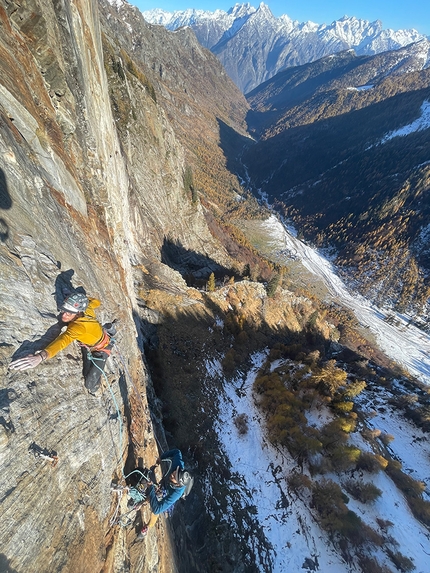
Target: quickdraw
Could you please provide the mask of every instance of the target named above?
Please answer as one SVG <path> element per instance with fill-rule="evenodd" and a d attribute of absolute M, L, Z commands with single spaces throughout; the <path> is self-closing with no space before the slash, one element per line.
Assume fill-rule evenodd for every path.
<path fill-rule="evenodd" d="M 45 459 L 51 463 L 52 467 L 55 467 L 57 464 L 59 459 L 56 451 L 47 449 L 37 445 L 35 442 L 30 444 L 28 451 L 34 455 L 37 458 Z"/>

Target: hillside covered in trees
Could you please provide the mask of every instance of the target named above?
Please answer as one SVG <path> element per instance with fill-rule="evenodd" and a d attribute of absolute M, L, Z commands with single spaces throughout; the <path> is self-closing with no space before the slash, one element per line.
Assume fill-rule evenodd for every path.
<path fill-rule="evenodd" d="M 357 57 L 350 51 L 282 72 L 249 94 L 248 99 L 252 109 L 248 115 L 248 123 L 257 143 L 248 147 L 241 157 L 253 188 L 266 195 L 307 241 L 317 246 L 331 249 L 336 263 L 361 291 L 380 304 L 390 304 L 399 310 L 426 315 L 429 292 L 430 254 L 429 230 L 430 124 L 428 112 L 430 97 L 430 69 L 419 69 L 419 43 L 411 47 L 370 57 Z"/>

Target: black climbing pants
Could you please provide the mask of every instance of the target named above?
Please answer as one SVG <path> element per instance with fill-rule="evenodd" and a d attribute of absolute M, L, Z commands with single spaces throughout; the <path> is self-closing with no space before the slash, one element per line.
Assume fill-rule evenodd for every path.
<path fill-rule="evenodd" d="M 83 374 L 85 381 L 85 386 L 90 393 L 94 394 L 99 389 L 101 382 L 101 376 L 106 364 L 109 354 L 103 351 L 95 351 L 91 353 L 91 360 L 89 357 L 89 353 L 88 348 L 82 347 L 83 365 Z M 111 346 L 107 346 L 108 350 Z"/>

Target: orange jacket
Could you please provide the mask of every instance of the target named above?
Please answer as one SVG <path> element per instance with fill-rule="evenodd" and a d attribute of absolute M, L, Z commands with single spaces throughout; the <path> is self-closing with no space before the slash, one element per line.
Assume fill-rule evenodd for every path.
<path fill-rule="evenodd" d="M 45 349 L 48 355 L 48 359 L 54 356 L 69 345 L 74 339 L 90 347 L 96 345 L 101 339 L 103 335 L 103 328 L 96 318 L 94 309 L 100 306 L 100 300 L 89 298 L 89 304 L 85 312 L 84 316 L 77 318 L 68 324 L 65 332 L 60 334 L 55 340 L 48 345 Z"/>

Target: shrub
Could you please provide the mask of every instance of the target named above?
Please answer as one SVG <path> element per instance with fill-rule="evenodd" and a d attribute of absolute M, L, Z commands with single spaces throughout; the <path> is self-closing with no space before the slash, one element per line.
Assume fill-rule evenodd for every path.
<path fill-rule="evenodd" d="M 378 473 L 381 469 L 385 469 L 388 463 L 382 456 L 376 455 L 369 452 L 362 452 L 357 462 L 356 468 L 373 473 Z"/>
<path fill-rule="evenodd" d="M 379 464 L 381 469 L 385 470 L 388 464 L 388 460 L 386 459 L 382 456 L 378 454 L 375 454 L 375 458 L 378 463 Z"/>
<path fill-rule="evenodd" d="M 294 472 L 288 476 L 287 481 L 290 488 L 293 492 L 298 493 L 305 489 L 312 490 L 312 480 L 307 476 L 298 472 Z"/>
<path fill-rule="evenodd" d="M 249 338 L 248 334 L 244 331 L 241 331 L 238 335 L 236 339 L 236 342 L 240 345 L 245 345 L 249 342 Z"/>
<path fill-rule="evenodd" d="M 430 502 L 419 498 L 413 498 L 407 500 L 415 516 L 426 525 L 430 527 Z"/>
<path fill-rule="evenodd" d="M 376 500 L 383 492 L 372 483 L 366 483 L 361 480 L 357 481 L 353 480 L 348 480 L 344 485 L 346 491 L 350 494 L 356 499 L 364 503 L 372 502 Z"/>
<path fill-rule="evenodd" d="M 353 446 L 341 446 L 335 449 L 330 453 L 330 457 L 334 469 L 339 472 L 346 471 L 351 468 L 355 466 L 360 456 L 361 452 L 359 449 Z"/>
<path fill-rule="evenodd" d="M 405 556 L 399 552 L 393 552 L 389 549 L 387 549 L 387 553 L 389 557 L 393 563 L 402 573 L 406 573 L 415 569 L 415 567 L 412 560 Z"/>
<path fill-rule="evenodd" d="M 213 272 L 212 272 L 209 277 L 208 281 L 207 282 L 206 288 L 208 292 L 214 292 L 215 290 L 216 285 L 215 282 L 215 276 Z"/>
<path fill-rule="evenodd" d="M 387 466 L 386 471 L 396 484 L 399 489 L 409 498 L 419 498 L 421 501 L 422 494 L 425 490 L 425 483 L 414 479 L 406 474 L 401 469 L 401 464 L 395 461 L 390 461 Z"/>
<path fill-rule="evenodd" d="M 226 354 L 223 360 L 222 361 L 222 365 L 223 369 L 226 374 L 230 374 L 234 371 L 235 367 L 235 353 L 234 349 L 230 349 Z"/>
<path fill-rule="evenodd" d="M 269 281 L 267 285 L 266 291 L 269 298 L 273 298 L 275 296 L 280 280 L 281 277 L 279 273 L 276 273 Z"/>
<path fill-rule="evenodd" d="M 312 476 L 319 474 L 323 475 L 333 471 L 331 461 L 328 457 L 324 456 L 319 456 L 319 457 L 312 459 L 308 461 L 309 465 L 309 470 Z"/>
<path fill-rule="evenodd" d="M 386 531 L 386 530 L 394 525 L 394 523 L 389 520 L 385 520 L 380 518 L 376 518 L 376 521 L 378 525 L 381 529 Z"/>
<path fill-rule="evenodd" d="M 347 413 L 351 412 L 354 406 L 354 403 L 350 401 L 342 401 L 338 402 L 333 402 L 333 407 L 339 412 L 343 413 Z"/>
<path fill-rule="evenodd" d="M 347 417 L 342 417 L 338 419 L 338 423 L 340 428 L 346 433 L 350 433 L 354 431 L 356 427 L 356 417 L 353 412 L 351 415 Z"/>
<path fill-rule="evenodd" d="M 346 504 L 350 500 L 342 491 L 339 485 L 330 480 L 323 480 L 322 482 L 318 482 L 314 485 L 312 498 L 313 504 L 317 511 L 320 517 L 320 523 L 323 528 L 333 533 L 342 531 L 342 518 L 349 512 Z"/>
<path fill-rule="evenodd" d="M 249 428 L 248 427 L 248 418 L 247 414 L 243 413 L 235 417 L 234 422 L 235 425 L 238 430 L 239 435 L 243 435 L 247 434 Z"/>
<path fill-rule="evenodd" d="M 348 440 L 348 436 L 346 432 L 342 429 L 340 419 L 330 422 L 324 426 L 321 430 L 321 440 L 325 448 L 329 450 L 334 449 L 339 446 L 343 444 Z"/>
<path fill-rule="evenodd" d="M 353 511 L 348 511 L 348 513 L 345 517 L 341 533 L 349 540 L 352 545 L 359 546 L 370 543 L 379 547 L 383 546 L 384 540 L 382 536 L 362 521 L 360 517 L 356 515 Z"/>
<path fill-rule="evenodd" d="M 286 444 L 292 456 L 301 462 L 308 459 L 313 455 L 321 451 L 322 445 L 318 439 L 306 436 L 302 431 L 296 428 L 292 428 L 289 432 L 289 438 Z"/>
<path fill-rule="evenodd" d="M 336 367 L 336 360 L 328 360 L 322 368 L 317 368 L 311 378 L 313 383 L 323 395 L 333 397 L 340 387 L 346 385 L 347 374 L 343 369 Z"/>
<path fill-rule="evenodd" d="M 367 573 L 393 573 L 390 569 L 384 565 L 379 564 L 377 561 L 365 555 L 359 555 L 358 560 L 361 570 Z"/>
<path fill-rule="evenodd" d="M 347 537 L 350 541 L 354 540 L 355 544 L 358 545 L 362 543 L 361 535 L 364 529 L 364 525 L 360 517 L 356 513 L 349 509 L 343 517 L 339 531 L 343 536 Z"/>
<path fill-rule="evenodd" d="M 357 396 L 365 389 L 367 385 L 366 382 L 362 381 L 356 381 L 348 384 L 344 390 L 342 391 L 342 395 L 347 399 L 351 399 Z"/>
<path fill-rule="evenodd" d="M 320 352 L 319 350 L 315 350 L 308 353 L 304 361 L 308 364 L 313 365 L 315 366 L 318 361 L 320 358 Z"/>
<path fill-rule="evenodd" d="M 374 439 L 379 437 L 381 434 L 381 430 L 377 429 L 375 429 L 365 428 L 361 433 L 364 438 L 368 440 Z"/>
<path fill-rule="evenodd" d="M 390 434 L 385 433 L 381 433 L 380 438 L 380 439 L 385 446 L 387 446 L 394 440 L 394 436 L 393 436 Z"/>

